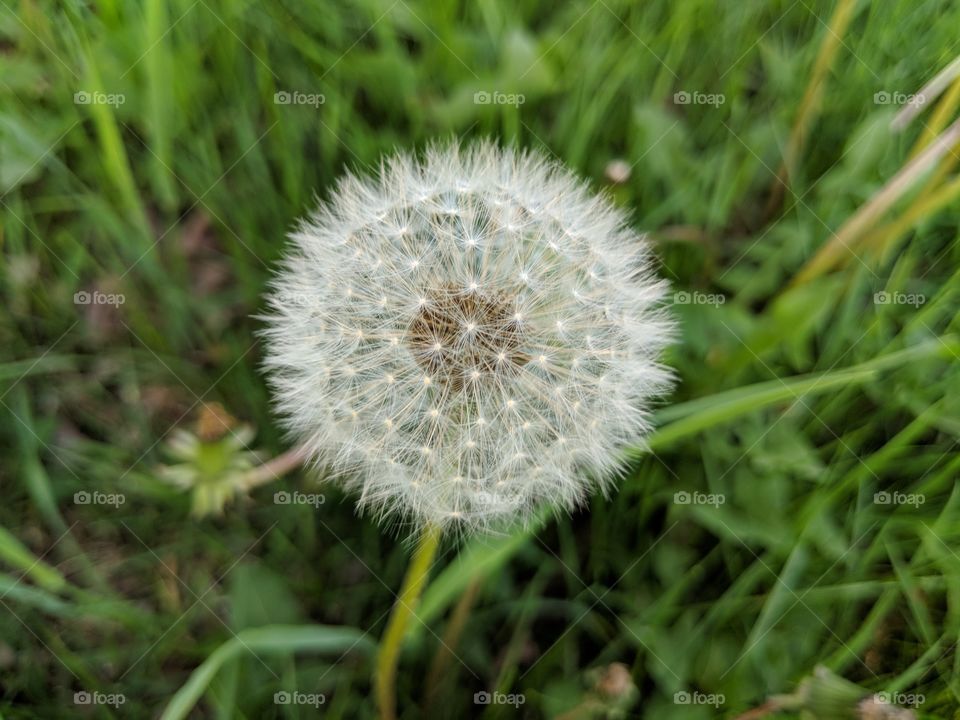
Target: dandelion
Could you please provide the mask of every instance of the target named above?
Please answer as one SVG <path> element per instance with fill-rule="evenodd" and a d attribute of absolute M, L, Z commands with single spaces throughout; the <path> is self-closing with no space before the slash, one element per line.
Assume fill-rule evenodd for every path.
<path fill-rule="evenodd" d="M 569 509 L 582 502 L 596 486 L 606 490 L 624 447 L 640 443 L 649 428 L 649 402 L 669 387 L 670 375 L 657 359 L 670 338 L 672 325 L 661 309 L 668 285 L 653 274 L 648 243 L 628 226 L 626 216 L 565 169 L 540 155 L 481 143 L 465 149 L 454 144 L 432 146 L 421 160 L 403 153 L 384 161 L 376 178 L 344 177 L 329 201 L 299 227 L 269 299 L 266 360 L 280 413 L 308 456 L 360 495 L 358 505 L 379 517 L 398 516 L 422 534 L 382 639 L 376 667 L 375 692 L 383 720 L 396 718 L 395 679 L 400 648 L 444 530 L 471 531 L 527 519 L 542 508 Z"/>
<path fill-rule="evenodd" d="M 668 286 L 653 273 L 648 242 L 628 226 L 625 213 L 594 194 L 568 170 L 538 154 L 482 143 L 471 146 L 437 145 L 420 159 L 404 153 L 386 159 L 374 178 L 344 177 L 327 203 L 298 227 L 269 299 L 266 359 L 281 416 L 312 458 L 359 495 L 358 506 L 380 517 L 396 516 L 419 529 L 430 527 L 470 532 L 529 518 L 539 508 L 572 509 L 597 488 L 607 490 L 624 448 L 640 443 L 649 429 L 650 402 L 669 387 L 669 374 L 657 359 L 671 338 L 671 324 L 661 308 Z"/>

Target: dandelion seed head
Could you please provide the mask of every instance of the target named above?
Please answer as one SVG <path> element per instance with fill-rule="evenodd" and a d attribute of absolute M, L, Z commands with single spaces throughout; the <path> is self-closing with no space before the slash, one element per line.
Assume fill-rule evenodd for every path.
<path fill-rule="evenodd" d="M 386 159 L 375 177 L 344 176 L 330 198 L 291 235 L 292 246 L 274 283 L 266 319 L 266 365 L 282 421 L 315 458 L 360 497 L 359 506 L 380 517 L 399 516 L 417 528 L 429 523 L 468 532 L 529 519 L 541 506 L 571 510 L 595 489 L 608 489 L 625 447 L 641 444 L 648 431 L 651 403 L 670 388 L 670 375 L 658 358 L 672 338 L 672 324 L 663 307 L 669 286 L 654 274 L 647 240 L 629 227 L 625 214 L 561 166 L 539 155 L 480 143 L 472 146 L 436 145 L 419 158 L 402 153 Z M 311 303 L 291 303 L 289 297 L 312 297 Z"/>

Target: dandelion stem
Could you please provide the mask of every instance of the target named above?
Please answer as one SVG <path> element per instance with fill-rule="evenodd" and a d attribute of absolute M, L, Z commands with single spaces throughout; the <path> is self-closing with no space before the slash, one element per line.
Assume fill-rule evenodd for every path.
<path fill-rule="evenodd" d="M 238 484 L 240 490 L 247 491 L 277 479 L 299 466 L 307 459 L 308 455 L 307 447 L 301 445 L 293 448 L 258 466 L 249 471 Z"/>
<path fill-rule="evenodd" d="M 381 720 L 396 720 L 396 675 L 399 652 L 412 616 L 413 616 L 439 545 L 440 529 L 430 524 L 426 529 L 417 549 L 411 560 L 399 595 L 393 609 L 382 640 L 376 663 L 375 687 Z"/>

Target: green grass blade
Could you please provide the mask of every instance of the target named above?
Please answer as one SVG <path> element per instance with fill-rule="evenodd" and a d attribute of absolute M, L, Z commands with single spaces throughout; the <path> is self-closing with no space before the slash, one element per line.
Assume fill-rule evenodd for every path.
<path fill-rule="evenodd" d="M 840 370 L 760 383 L 720 393 L 673 406 L 656 414 L 656 421 L 664 424 L 648 440 L 649 449 L 658 450 L 678 440 L 768 405 L 796 400 L 805 395 L 825 392 L 874 380 L 880 372 L 923 359 L 945 356 L 958 350 L 957 338 L 946 337 L 924 342 L 914 347 L 892 353 L 858 365 Z M 632 453 L 637 457 L 645 452 L 642 448 Z"/>
<path fill-rule="evenodd" d="M 4 528 L 0 526 L 0 560 L 14 568 L 20 570 L 39 586 L 52 592 L 58 592 L 64 588 L 66 581 L 61 573 L 35 556 L 10 533 Z"/>
<path fill-rule="evenodd" d="M 375 644 L 362 632 L 353 628 L 313 625 L 302 626 L 266 626 L 242 631 L 218 648 L 193 672 L 188 680 L 173 697 L 162 713 L 161 720 L 179 720 L 186 718 L 216 674 L 226 663 L 247 652 L 284 654 L 299 652 L 334 653 L 339 654 L 354 650 L 370 653 Z"/>

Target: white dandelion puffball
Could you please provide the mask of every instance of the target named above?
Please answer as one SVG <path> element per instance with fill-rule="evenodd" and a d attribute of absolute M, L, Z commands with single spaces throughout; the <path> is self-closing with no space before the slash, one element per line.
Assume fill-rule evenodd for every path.
<path fill-rule="evenodd" d="M 359 494 L 359 508 L 424 526 L 473 530 L 528 517 L 542 506 L 571 510 L 595 488 L 605 489 L 625 447 L 640 443 L 649 429 L 650 401 L 670 387 L 670 374 L 657 360 L 672 335 L 672 324 L 662 308 L 668 285 L 653 274 L 648 242 L 627 225 L 627 216 L 566 169 L 538 154 L 481 143 L 465 148 L 452 144 L 432 146 L 419 158 L 404 153 L 385 160 L 375 178 L 343 177 L 329 200 L 291 236 L 294 244 L 272 286 L 266 330 L 266 362 L 280 415 L 314 460 Z"/>

